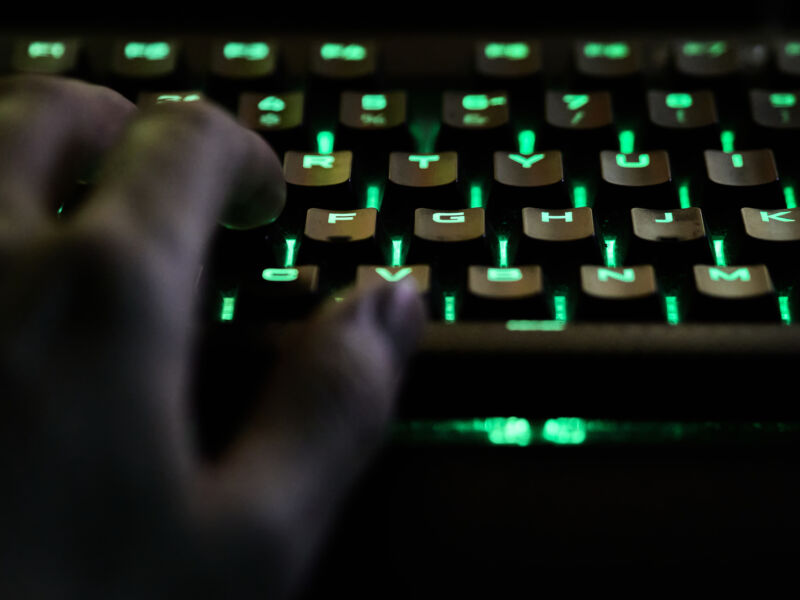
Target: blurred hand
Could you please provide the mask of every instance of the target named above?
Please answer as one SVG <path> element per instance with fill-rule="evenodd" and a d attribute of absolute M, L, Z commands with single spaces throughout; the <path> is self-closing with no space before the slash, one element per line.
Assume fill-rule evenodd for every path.
<path fill-rule="evenodd" d="M 114 91 L 78 82 L 43 78 L 15 78 L 0 82 L 0 405 L 4 411 L 0 423 L 0 597 L 5 598 L 278 598 L 292 592 L 305 572 L 346 490 L 379 442 L 391 413 L 400 374 L 419 334 L 424 314 L 415 290 L 404 285 L 388 286 L 326 306 L 305 325 L 307 332 L 283 352 L 264 391 L 257 412 L 226 455 L 212 465 L 202 462 L 193 446 L 187 394 L 194 325 L 194 284 L 213 228 L 225 205 L 234 218 L 275 219 L 284 205 L 285 190 L 278 158 L 258 136 L 241 128 L 221 110 L 201 103 L 160 106 L 142 113 Z M 55 212 L 76 179 L 97 163 L 103 167 L 90 196 L 70 218 L 56 223 Z"/>

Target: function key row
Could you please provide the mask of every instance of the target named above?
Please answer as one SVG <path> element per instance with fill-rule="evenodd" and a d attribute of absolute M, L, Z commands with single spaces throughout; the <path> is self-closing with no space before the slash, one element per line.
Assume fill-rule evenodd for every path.
<path fill-rule="evenodd" d="M 79 70 L 85 55 L 100 55 L 99 68 L 122 77 L 161 77 L 184 68 L 184 54 L 198 55 L 203 69 L 208 75 L 236 80 L 271 77 L 279 71 L 284 49 L 280 40 L 272 38 L 238 38 L 204 40 L 169 38 L 85 39 L 46 36 L 7 39 L 6 61 L 9 69 L 19 72 L 71 74 Z M 800 77 L 800 39 L 785 39 L 767 42 L 741 42 L 731 39 L 679 39 L 645 43 L 639 40 L 584 39 L 575 41 L 569 51 L 572 67 L 577 75 L 596 80 L 626 80 L 641 74 L 652 65 L 662 64 L 677 75 L 690 80 L 724 78 L 766 66 L 783 77 Z M 472 43 L 470 61 L 475 74 L 490 79 L 510 81 L 535 77 L 547 68 L 548 42 L 535 39 L 477 40 Z M 312 74 L 331 80 L 361 79 L 373 76 L 380 70 L 383 48 L 374 39 L 352 39 L 311 40 L 303 49 L 306 66 Z M 408 42 L 408 48 L 424 44 L 418 38 Z M 287 39 L 286 52 L 295 52 L 296 48 Z M 435 53 L 428 53 L 433 62 L 437 58 Z M 437 41 L 439 47 L 449 42 Z M 388 42 L 385 50 L 394 49 Z"/>

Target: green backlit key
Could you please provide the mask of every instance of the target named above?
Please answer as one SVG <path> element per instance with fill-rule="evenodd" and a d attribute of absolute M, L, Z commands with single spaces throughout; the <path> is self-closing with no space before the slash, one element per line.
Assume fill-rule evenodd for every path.
<path fill-rule="evenodd" d="M 646 136 L 646 142 L 649 147 L 666 149 L 670 152 L 673 163 L 677 166 L 686 166 L 689 172 L 702 168 L 701 150 L 719 147 L 720 129 L 714 94 L 707 90 L 649 90 L 647 96 L 649 121 Z"/>
<path fill-rule="evenodd" d="M 773 50 L 776 60 L 778 70 L 782 75 L 794 78 L 800 76 L 800 37 L 793 39 L 785 39 L 780 41 L 775 44 Z"/>
<path fill-rule="evenodd" d="M 523 154 L 512 152 L 495 152 L 493 157 L 494 167 L 494 183 L 489 204 L 490 209 L 500 208 L 518 211 L 526 206 L 555 207 L 567 208 L 571 206 L 571 202 L 565 181 L 561 152 L 553 150 L 530 154 Z"/>
<path fill-rule="evenodd" d="M 376 72 L 377 60 L 375 43 L 371 41 L 347 39 L 348 40 L 327 40 L 318 42 L 311 47 L 310 65 L 312 74 L 317 77 L 331 83 L 335 82 L 352 84 L 355 80 L 363 80 L 373 77 Z"/>
<path fill-rule="evenodd" d="M 200 102 L 206 100 L 203 94 L 200 90 L 173 90 L 169 91 L 141 92 L 138 96 L 137 103 L 141 108 L 149 107 L 161 104 L 186 103 Z"/>
<path fill-rule="evenodd" d="M 740 321 L 780 321 L 780 314 L 777 296 L 769 273 L 766 266 L 762 264 L 750 265 L 723 266 L 694 265 L 694 280 L 695 288 L 689 309 L 689 315 L 692 320 L 731 322 Z"/>
<path fill-rule="evenodd" d="M 286 151 L 284 158 L 284 178 L 287 184 L 287 204 L 286 211 L 294 214 L 297 210 L 304 216 L 306 208 L 345 209 L 357 208 L 357 202 L 352 189 L 352 151 L 338 151 L 328 154 L 320 154 L 292 151 Z"/>
<path fill-rule="evenodd" d="M 769 208 L 780 205 L 783 199 L 777 169 L 772 151 L 768 149 L 746 150 L 738 152 L 725 152 L 717 150 L 706 150 L 704 153 L 707 175 L 703 207 L 713 209 L 737 209 L 744 206 Z"/>
<path fill-rule="evenodd" d="M 606 83 L 612 84 L 616 81 L 633 76 L 639 73 L 641 68 L 641 49 L 639 44 L 628 40 L 601 41 L 597 40 L 585 40 L 576 42 L 574 49 L 574 58 L 576 70 L 585 77 L 601 80 L 612 80 Z"/>
<path fill-rule="evenodd" d="M 356 273 L 356 290 L 363 290 L 370 289 L 378 285 L 392 284 L 408 280 L 413 281 L 425 302 L 430 305 L 433 297 L 431 291 L 432 279 L 430 265 L 411 264 L 402 266 L 358 265 Z M 430 306 L 434 311 L 436 307 Z"/>
<path fill-rule="evenodd" d="M 406 116 L 407 94 L 402 91 L 385 91 L 368 93 L 345 91 L 340 95 L 339 114 L 339 135 L 342 147 L 354 150 L 358 155 L 358 160 L 380 159 L 385 174 L 387 158 L 390 151 L 412 150 L 412 141 L 407 128 Z"/>
<path fill-rule="evenodd" d="M 471 265 L 468 269 L 467 286 L 462 314 L 466 319 L 492 320 L 521 319 L 552 319 L 549 300 L 545 293 L 543 276 L 541 267 L 537 265 L 524 265 L 503 268 Z"/>
<path fill-rule="evenodd" d="M 630 212 L 632 227 L 632 233 L 627 256 L 629 262 L 653 264 L 659 273 L 666 268 L 672 271 L 677 269 L 687 273 L 693 264 L 711 263 L 713 259 L 701 210 L 695 207 L 683 209 L 662 210 L 639 208 L 633 208 Z"/>
<path fill-rule="evenodd" d="M 768 146 L 775 151 L 778 163 L 783 174 L 797 176 L 800 172 L 795 158 L 798 150 L 798 133 L 800 133 L 800 89 L 784 90 L 775 90 L 755 89 L 750 91 L 750 106 L 753 124 L 752 138 L 751 142 L 757 145 Z"/>
<path fill-rule="evenodd" d="M 220 38 L 213 41 L 210 52 L 210 71 L 214 76 L 230 82 L 245 83 L 249 85 L 257 85 L 260 80 L 266 80 L 275 74 L 277 66 L 278 47 L 276 41 L 269 39 L 259 39 Z"/>
<path fill-rule="evenodd" d="M 597 209 L 609 213 L 623 211 L 627 214 L 628 209 L 635 206 L 658 208 L 672 208 L 679 205 L 679 200 L 673 185 L 669 157 L 666 151 L 660 150 L 628 154 L 621 153 L 610 150 L 605 150 L 600 153 L 601 178 L 603 183 L 597 203 Z"/>
<path fill-rule="evenodd" d="M 516 263 L 540 264 L 544 266 L 548 274 L 573 270 L 573 275 L 577 277 L 577 267 L 581 264 L 603 264 L 603 260 L 594 217 L 592 209 L 588 207 L 572 208 L 542 208 L 525 207 L 522 212 L 522 236 L 519 242 Z"/>
<path fill-rule="evenodd" d="M 744 235 L 740 259 L 747 262 L 766 264 L 774 275 L 785 279 L 787 274 L 796 280 L 798 275 L 795 257 L 800 256 L 800 209 L 776 208 L 768 209 L 745 207 L 740 210 L 744 229 Z"/>
<path fill-rule="evenodd" d="M 672 48 L 675 68 L 679 74 L 691 80 L 720 78 L 732 75 L 740 69 L 737 45 L 730 40 L 718 39 L 709 39 L 707 40 L 685 40 L 674 43 Z"/>
<path fill-rule="evenodd" d="M 491 257 L 487 245 L 484 209 L 478 208 L 463 208 L 459 210 L 449 210 L 425 208 L 418 208 L 414 214 L 414 233 L 409 252 L 409 262 L 415 263 L 432 264 L 437 278 L 450 278 L 454 281 L 458 281 L 465 277 L 465 266 L 469 264 L 491 264 Z"/>
<path fill-rule="evenodd" d="M 493 41 L 489 40 L 476 43 L 474 59 L 475 69 L 479 75 L 492 80 L 512 83 L 521 79 L 529 78 L 538 74 L 541 68 L 541 46 L 538 40 L 525 39 L 513 41 Z"/>
<path fill-rule="evenodd" d="M 311 142 L 305 125 L 304 114 L 304 94 L 300 91 L 278 93 L 262 92 L 246 92 L 239 95 L 238 110 L 238 119 L 244 126 L 261 134 L 281 156 L 288 150 L 300 150 L 310 147 Z"/>
<path fill-rule="evenodd" d="M 383 257 L 379 249 L 377 234 L 377 210 L 373 208 L 339 211 L 310 208 L 307 213 L 302 241 L 300 242 L 299 257 L 300 263 L 321 265 L 323 278 L 323 287 L 340 287 L 354 281 L 357 265 L 365 263 L 372 264 L 383 262 Z"/>
<path fill-rule="evenodd" d="M 610 93 L 604 91 L 586 92 L 564 92 L 548 90 L 545 99 L 545 116 L 548 127 L 546 144 L 560 149 L 565 152 L 568 167 L 573 161 L 593 164 L 599 151 L 617 146 L 616 133 L 613 128 L 613 113 Z"/>
<path fill-rule="evenodd" d="M 75 75 L 79 68 L 80 50 L 80 43 L 77 39 L 29 38 L 21 38 L 14 41 L 11 59 L 11 69 L 20 73 L 36 74 Z"/>
<path fill-rule="evenodd" d="M 650 321 L 662 321 L 664 317 L 660 301 L 654 267 L 650 265 L 643 265 L 620 267 L 608 267 L 585 265 L 580 267 L 580 296 L 578 300 L 577 318 L 591 320 Z"/>

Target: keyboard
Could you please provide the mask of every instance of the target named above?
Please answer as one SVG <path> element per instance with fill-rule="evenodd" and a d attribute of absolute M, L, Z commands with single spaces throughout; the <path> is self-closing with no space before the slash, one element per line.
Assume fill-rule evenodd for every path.
<path fill-rule="evenodd" d="M 800 33 L 727 31 L 554 35 L 418 32 L 198 34 L 178 30 L 162 35 L 56 32 L 6 35 L 0 47 L 3 71 L 73 76 L 113 87 L 141 105 L 209 99 L 222 105 L 271 143 L 283 162 L 288 204 L 278 221 L 244 229 L 219 228 L 198 284 L 203 332 L 198 407 L 207 453 L 219 452 L 242 417 L 260 365 L 272 355 L 269 340 L 294 328 L 325 299 L 382 281 L 414 280 L 431 317 L 401 396 L 392 442 L 355 497 L 310 597 L 334 588 L 366 593 L 372 584 L 399 577 L 401 591 L 419 596 L 428 578 L 460 588 L 464 567 L 560 567 L 720 561 L 775 561 L 782 546 L 759 546 L 779 528 L 797 533 L 796 445 L 800 435 L 792 372 L 800 352 L 800 161 Z M 362 580 L 352 588 L 356 560 Z"/>

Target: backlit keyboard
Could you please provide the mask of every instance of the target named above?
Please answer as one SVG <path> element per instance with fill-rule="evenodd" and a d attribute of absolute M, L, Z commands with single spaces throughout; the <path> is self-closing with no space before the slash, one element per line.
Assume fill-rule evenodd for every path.
<path fill-rule="evenodd" d="M 321 576 L 320 590 L 368 591 L 392 578 L 409 597 L 423 597 L 406 573 L 430 577 L 450 588 L 467 567 L 615 565 L 683 556 L 688 560 L 735 559 L 764 541 L 758 532 L 780 527 L 798 532 L 796 466 L 790 460 L 800 433 L 792 375 L 800 352 L 800 160 L 800 34 L 744 36 L 741 32 L 551 36 L 406 33 L 334 35 L 274 32 L 266 34 L 176 35 L 7 35 L 0 46 L 3 71 L 73 76 L 111 86 L 140 104 L 215 100 L 270 143 L 282 159 L 289 201 L 276 223 L 247 230 L 219 229 L 198 283 L 205 343 L 200 360 L 199 409 L 208 453 L 221 448 L 248 409 L 243 405 L 271 357 L 270 334 L 289 332 L 325 298 L 382 281 L 414 280 L 432 316 L 399 404 L 394 444 L 360 494 Z M 688 514 L 700 524 L 689 548 L 682 537 Z"/>

